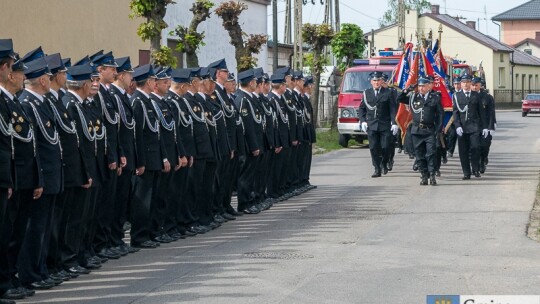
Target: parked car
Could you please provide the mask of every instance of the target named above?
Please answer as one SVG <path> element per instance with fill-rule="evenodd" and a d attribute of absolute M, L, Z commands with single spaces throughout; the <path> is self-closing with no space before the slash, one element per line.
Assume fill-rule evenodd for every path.
<path fill-rule="evenodd" d="M 529 114 L 540 114 L 540 94 L 527 94 L 525 98 L 525 99 L 522 100 L 522 117 L 524 117 L 528 115 Z"/>

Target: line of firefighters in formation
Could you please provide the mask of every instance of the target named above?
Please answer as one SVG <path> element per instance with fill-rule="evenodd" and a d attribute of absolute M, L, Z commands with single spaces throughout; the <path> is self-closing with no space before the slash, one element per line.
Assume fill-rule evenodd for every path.
<path fill-rule="evenodd" d="M 364 91 L 363 99 L 359 111 L 361 129 L 368 134 L 369 146 L 373 165 L 375 170 L 371 177 L 380 177 L 393 169 L 395 149 L 398 144 L 398 153 L 404 149 L 411 159 L 415 159 L 413 170 L 421 173 L 420 185 L 437 185 L 436 177 L 440 175 L 441 163 L 447 163 L 447 156 L 453 157 L 456 141 L 463 173 L 463 180 L 469 180 L 472 175 L 479 178 L 486 170 L 492 138 L 496 128 L 495 106 L 493 97 L 485 89 L 485 83 L 481 78 L 465 74 L 453 79 L 453 87 L 450 91 L 453 107 L 452 112 L 446 112 L 441 103 L 441 94 L 433 89 L 434 78 L 430 76 L 420 78 L 417 84 L 410 86 L 399 92 L 394 88 L 387 85 L 388 75 L 378 72 L 372 72 L 370 78 L 372 87 Z M 399 104 L 404 104 L 412 118 L 408 126 L 398 126 L 396 115 Z"/>
<path fill-rule="evenodd" d="M 12 39 L 1 39 L 0 44 L 0 276 L 0 303 L 8 303 L 35 294 L 34 289 L 47 289 L 97 268 L 107 260 L 198 234 L 205 233 L 238 216 L 259 213 L 277 203 L 314 188 L 309 182 L 312 148 L 315 138 L 310 99 L 313 79 L 286 68 L 279 69 L 270 78 L 261 68 L 240 72 L 237 79 L 229 72 L 224 58 L 202 68 L 180 69 L 143 65 L 132 69 L 129 57 L 114 58 L 112 54 L 101 51 L 74 64 L 59 54 L 45 55 L 40 47 L 20 58 L 13 50 Z M 123 241 L 126 220 L 131 224 L 131 241 L 129 245 Z M 237 190 L 238 206 L 236 211 L 231 204 L 232 191 Z"/>

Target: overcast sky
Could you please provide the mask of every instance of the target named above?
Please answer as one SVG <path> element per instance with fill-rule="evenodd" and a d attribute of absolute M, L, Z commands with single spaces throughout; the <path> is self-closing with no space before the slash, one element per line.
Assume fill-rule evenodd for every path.
<path fill-rule="evenodd" d="M 447 13 L 448 15 L 464 17 L 463 22 L 466 20 L 476 21 L 479 26 L 479 30 L 483 33 L 498 39 L 499 33 L 499 28 L 491 20 L 492 17 L 529 1 L 527 0 L 473 0 L 432 0 L 431 3 L 440 5 L 440 14 Z M 379 28 L 379 20 L 388 8 L 387 0 L 372 1 L 374 0 L 340 0 L 340 15 L 341 23 L 354 23 L 360 26 L 364 32 Z M 303 23 L 322 23 L 324 16 L 324 5 L 320 5 L 320 0 L 316 0 L 315 6 L 308 0 L 308 4 L 304 6 L 303 13 Z M 278 0 L 278 25 L 279 41 L 282 42 L 284 37 L 285 11 L 285 0 Z M 269 35 L 272 36 L 272 5 L 268 6 L 268 27 Z"/>

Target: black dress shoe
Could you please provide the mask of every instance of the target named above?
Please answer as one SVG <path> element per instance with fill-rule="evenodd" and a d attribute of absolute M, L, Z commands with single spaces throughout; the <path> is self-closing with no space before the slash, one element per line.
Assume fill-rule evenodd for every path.
<path fill-rule="evenodd" d="M 109 248 L 110 251 L 121 256 L 125 256 L 129 253 L 128 252 L 119 246 L 117 247 L 115 247 Z"/>
<path fill-rule="evenodd" d="M 175 233 L 169 236 L 172 238 L 176 240 L 183 239 L 187 238 L 186 237 L 186 236 L 178 232 L 176 233 Z"/>
<path fill-rule="evenodd" d="M 483 173 L 481 174 L 485 173 L 486 169 L 486 168 L 485 164 L 481 164 L 480 167 L 480 173 Z"/>
<path fill-rule="evenodd" d="M 97 256 L 102 258 L 113 259 L 119 259 L 120 257 L 120 255 L 115 253 L 109 249 L 108 248 L 104 248 L 99 252 L 98 251 Z"/>
<path fill-rule="evenodd" d="M 98 269 L 102 267 L 102 265 L 100 264 L 88 262 L 87 264 L 82 267 L 92 270 Z"/>
<path fill-rule="evenodd" d="M 394 162 L 392 159 L 387 165 L 387 169 L 388 171 L 392 171 Z"/>
<path fill-rule="evenodd" d="M 57 274 L 50 274 L 49 277 L 50 278 L 56 281 L 64 281 L 64 277 L 56 273 Z"/>
<path fill-rule="evenodd" d="M 430 185 L 434 186 L 437 185 L 436 176 L 436 175 L 432 173 L 430 176 L 429 183 L 430 181 Z"/>
<path fill-rule="evenodd" d="M 382 170 L 382 174 L 385 175 L 387 174 L 389 170 L 388 169 L 386 166 L 383 166 Z"/>
<path fill-rule="evenodd" d="M 35 295 L 35 290 L 30 289 L 20 286 L 22 287 L 17 288 L 19 291 L 25 295 L 25 297 L 30 297 Z"/>
<path fill-rule="evenodd" d="M 76 278 L 80 275 L 76 273 L 72 273 L 65 270 L 62 270 L 60 273 L 65 276 L 69 276 L 71 278 Z"/>
<path fill-rule="evenodd" d="M 446 154 L 443 154 L 442 157 L 442 162 L 443 164 L 447 164 L 448 161 L 447 158 Z"/>
<path fill-rule="evenodd" d="M 135 248 L 130 246 L 126 244 L 124 244 L 120 246 L 122 247 L 130 253 L 130 254 L 133 253 L 139 252 L 140 250 L 139 248 Z"/>
<path fill-rule="evenodd" d="M 373 174 L 370 176 L 373 178 L 381 177 L 381 171 L 379 170 L 375 170 Z"/>
<path fill-rule="evenodd" d="M 397 152 L 399 153 L 402 153 L 402 149 L 400 148 L 399 147 Z"/>
<path fill-rule="evenodd" d="M 475 172 L 473 173 L 475 177 L 480 178 L 481 176 L 480 172 L 476 171 L 478 172 Z"/>
<path fill-rule="evenodd" d="M 439 170 L 437 170 L 436 169 L 435 174 L 438 178 L 439 176 L 440 178 L 441 174 Z"/>
<path fill-rule="evenodd" d="M 43 281 L 34 282 L 25 287 L 30 289 L 39 290 L 45 290 L 50 289 L 56 285 L 53 283 L 48 283 L 42 280 Z"/>
<path fill-rule="evenodd" d="M 208 227 L 212 228 L 210 229 L 215 229 L 221 226 L 221 224 L 217 222 L 213 221 L 214 222 L 210 222 L 208 225 Z"/>
<path fill-rule="evenodd" d="M 6 299 L 4 299 L 0 298 L 0 304 L 16 304 L 16 302 L 12 300 Z"/>
<path fill-rule="evenodd" d="M 221 216 L 227 220 L 237 220 L 235 219 L 237 218 L 232 215 L 226 212 L 221 215 Z"/>
<path fill-rule="evenodd" d="M 220 223 L 220 224 L 226 222 L 227 220 L 225 218 L 218 214 L 214 215 L 214 218 L 213 218 L 215 222 Z"/>
<path fill-rule="evenodd" d="M 88 269 L 84 267 L 80 266 L 76 266 L 68 269 L 66 271 L 70 273 L 79 275 L 82 274 L 88 274 L 92 272 Z"/>
<path fill-rule="evenodd" d="M 0 299 L 13 300 L 23 299 L 27 296 L 26 295 L 23 291 L 18 288 L 11 288 L 13 289 L 8 289 L 5 293 L 0 296 Z"/>
<path fill-rule="evenodd" d="M 471 176 L 469 175 L 464 175 L 462 178 L 462 180 L 470 180 Z"/>
<path fill-rule="evenodd" d="M 132 244 L 131 246 L 135 248 L 141 248 L 152 249 L 157 247 L 154 242 L 153 242 L 149 240 L 139 244 Z"/>
<path fill-rule="evenodd" d="M 415 171 L 418 171 L 419 167 L 418 169 L 418 165 L 416 161 L 415 161 L 412 168 L 414 172 Z"/>
<path fill-rule="evenodd" d="M 188 237 L 197 235 L 197 233 L 191 231 L 186 229 L 184 229 L 181 231 L 179 232 L 184 236 Z"/>
<path fill-rule="evenodd" d="M 46 278 L 48 279 L 42 280 L 45 282 L 50 284 L 54 284 L 55 286 L 59 285 L 63 283 L 63 280 L 59 279 L 54 279 L 50 277 Z"/>
<path fill-rule="evenodd" d="M 428 183 L 428 179 L 427 175 L 425 175 L 421 177 L 421 180 L 420 185 L 427 185 Z"/>
<path fill-rule="evenodd" d="M 229 214 L 236 217 L 237 216 L 242 216 L 243 214 L 244 213 L 240 212 L 234 210 L 230 210 L 226 213 L 230 213 Z"/>

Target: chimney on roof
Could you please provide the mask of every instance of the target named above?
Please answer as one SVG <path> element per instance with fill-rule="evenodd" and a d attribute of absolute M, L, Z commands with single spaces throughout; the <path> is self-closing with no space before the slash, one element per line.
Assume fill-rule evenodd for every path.
<path fill-rule="evenodd" d="M 540 41 L 540 32 L 536 32 L 535 35 L 535 39 L 536 41 Z"/>
<path fill-rule="evenodd" d="M 466 25 L 471 28 L 475 30 L 476 30 L 476 22 L 474 21 L 466 21 Z"/>
<path fill-rule="evenodd" d="M 435 15 L 439 15 L 439 13 L 440 5 L 431 5 L 431 13 Z"/>

